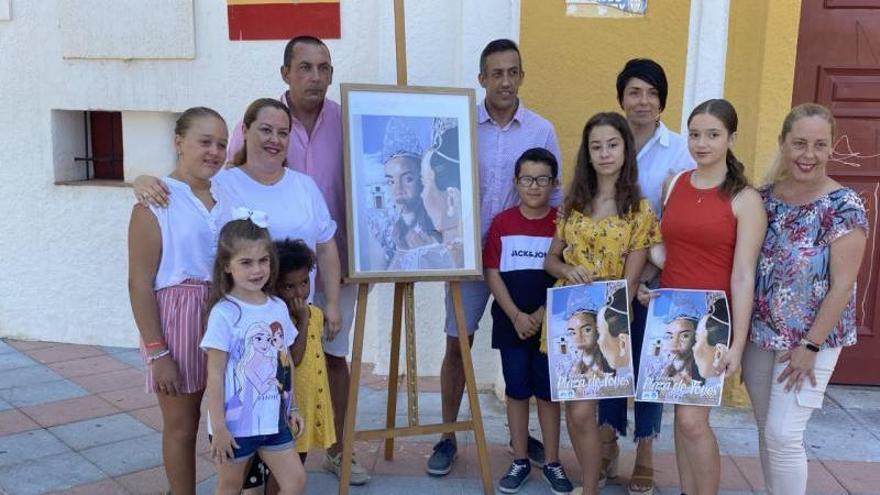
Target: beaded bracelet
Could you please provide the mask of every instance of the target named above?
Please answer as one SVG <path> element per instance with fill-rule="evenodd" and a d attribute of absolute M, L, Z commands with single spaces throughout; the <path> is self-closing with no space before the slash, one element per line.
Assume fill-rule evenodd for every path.
<path fill-rule="evenodd" d="M 148 355 L 146 359 L 148 364 L 151 364 L 157 360 L 168 355 L 170 355 L 170 350 L 166 349 L 154 355 Z"/>

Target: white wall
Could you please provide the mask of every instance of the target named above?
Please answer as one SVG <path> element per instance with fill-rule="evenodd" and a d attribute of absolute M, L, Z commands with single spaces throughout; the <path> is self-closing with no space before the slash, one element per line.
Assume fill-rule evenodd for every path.
<path fill-rule="evenodd" d="M 84 29 L 79 36 L 64 8 L 70 0 L 46 1 L 4 0 L 0 6 L 11 4 L 12 20 L 0 20 L 0 132 L 4 143 L 0 150 L 0 202 L 3 218 L 0 239 L 0 336 L 39 340 L 109 345 L 135 346 L 137 335 L 129 309 L 126 282 L 126 228 L 132 200 L 130 189 L 89 185 L 55 186 L 55 143 L 70 149 L 81 136 L 65 136 L 57 118 L 53 131 L 52 110 L 123 110 L 126 160 L 138 167 L 158 156 L 157 171 L 172 169 L 168 149 L 157 149 L 157 143 L 172 143 L 167 114 L 197 105 L 213 106 L 233 125 L 247 104 L 257 97 L 279 95 L 285 89 L 278 73 L 285 41 L 259 42 L 229 42 L 224 1 L 165 1 L 166 9 L 143 9 L 138 15 L 168 17 L 168 7 L 194 19 L 195 55 L 186 60 L 186 47 L 128 45 L 137 57 L 162 56 L 163 52 L 182 53 L 183 59 L 128 59 L 125 50 L 101 52 Z M 410 84 L 476 87 L 479 52 L 487 41 L 499 37 L 518 36 L 519 0 L 410 1 L 406 1 Z M 338 100 L 338 82 L 395 83 L 392 0 L 342 0 L 342 40 L 329 40 L 336 73 L 330 96 Z M 438 374 L 443 344 L 440 284 L 419 284 L 416 294 L 420 370 L 425 374 Z M 387 369 L 390 286 L 377 286 L 371 294 L 365 361 L 375 361 L 379 370 Z M 484 384 L 493 382 L 497 374 L 497 353 L 489 349 L 489 326 L 485 319 L 475 349 L 478 378 Z M 105 10 L 93 10 L 96 25 L 120 21 Z M 81 52 L 89 56 L 116 56 L 120 60 L 63 58 Z M 129 134 L 135 128 L 144 133 L 143 140 Z M 146 26 L 157 19 L 139 19 Z M 192 41 L 183 35 L 180 44 Z"/>
<path fill-rule="evenodd" d="M 680 129 L 687 130 L 687 120 L 692 110 L 701 102 L 711 99 L 723 97 L 727 54 L 727 47 L 730 7 L 730 0 L 693 0 L 690 6 L 688 44 L 684 91 Z"/>

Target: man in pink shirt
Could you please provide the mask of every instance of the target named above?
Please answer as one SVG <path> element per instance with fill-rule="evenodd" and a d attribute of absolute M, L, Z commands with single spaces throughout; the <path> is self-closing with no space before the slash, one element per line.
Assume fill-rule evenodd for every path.
<path fill-rule="evenodd" d="M 339 104 L 325 97 L 332 80 L 333 70 L 329 49 L 320 39 L 309 36 L 300 36 L 288 41 L 284 51 L 284 63 L 280 69 L 281 77 L 289 87 L 279 99 L 291 110 L 292 122 L 287 155 L 287 167 L 313 177 L 324 197 L 331 215 L 337 224 L 336 239 L 343 274 L 347 273 L 348 262 L 341 108 Z M 324 344 L 337 442 L 327 452 L 323 463 L 324 469 L 339 475 L 343 429 L 350 378 L 346 357 L 349 351 L 349 336 L 352 325 L 357 291 L 354 284 L 341 284 L 338 300 L 321 290 L 322 284 L 317 283 L 314 303 L 324 310 L 326 321 Z M 233 156 L 243 145 L 242 126 L 240 122 L 235 126 L 228 148 L 228 157 Z M 351 485 L 362 485 L 370 479 L 366 470 L 353 459 Z"/>

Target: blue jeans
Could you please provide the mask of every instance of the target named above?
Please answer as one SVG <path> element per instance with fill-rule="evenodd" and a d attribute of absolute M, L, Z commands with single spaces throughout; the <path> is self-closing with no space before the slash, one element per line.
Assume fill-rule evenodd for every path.
<path fill-rule="evenodd" d="M 660 433 L 663 407 L 661 403 L 646 402 L 636 401 L 634 406 L 635 418 L 635 425 L 634 440 L 637 441 L 642 438 L 654 438 Z M 615 398 L 600 400 L 598 406 L 598 419 L 599 425 L 610 425 L 622 436 L 626 436 L 628 422 L 627 417 L 627 398 Z M 631 325 L 631 339 L 633 354 L 634 374 L 638 378 L 639 364 L 647 316 L 647 308 L 634 299 L 633 304 L 633 321 Z"/>

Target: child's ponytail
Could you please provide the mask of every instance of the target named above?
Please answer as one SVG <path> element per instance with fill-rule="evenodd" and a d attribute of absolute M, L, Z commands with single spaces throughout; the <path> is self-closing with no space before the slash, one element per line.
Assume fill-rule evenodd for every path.
<path fill-rule="evenodd" d="M 745 167 L 735 156 L 732 150 L 728 149 L 726 155 L 726 167 L 727 171 L 724 182 L 720 186 L 721 193 L 731 198 L 735 196 L 743 189 L 749 186 L 749 181 L 745 174 Z"/>

